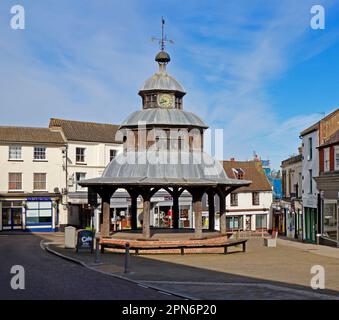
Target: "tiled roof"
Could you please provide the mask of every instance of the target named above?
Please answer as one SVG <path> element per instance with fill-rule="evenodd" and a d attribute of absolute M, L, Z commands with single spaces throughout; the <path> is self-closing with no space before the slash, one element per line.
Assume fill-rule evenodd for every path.
<path fill-rule="evenodd" d="M 272 188 L 265 174 L 260 161 L 235 161 L 232 160 L 228 161 L 223 161 L 223 166 L 225 170 L 228 177 L 231 178 L 236 178 L 233 169 L 241 168 L 244 172 L 243 177 L 244 180 L 250 180 L 253 182 L 248 186 L 239 188 L 234 192 L 239 192 L 262 191 L 272 191 Z"/>
<path fill-rule="evenodd" d="M 48 128 L 21 127 L 17 127 L 1 126 L 0 129 L 0 143 L 32 143 L 37 144 L 35 143 L 48 144 L 64 144 L 65 142 L 60 132 L 54 131 Z"/>
<path fill-rule="evenodd" d="M 115 139 L 116 133 L 119 127 L 118 125 L 109 124 L 105 124 L 90 122 L 77 121 L 51 118 L 49 125 L 50 128 L 61 128 L 65 137 L 69 141 L 82 141 L 95 142 L 112 143 L 117 142 Z"/>

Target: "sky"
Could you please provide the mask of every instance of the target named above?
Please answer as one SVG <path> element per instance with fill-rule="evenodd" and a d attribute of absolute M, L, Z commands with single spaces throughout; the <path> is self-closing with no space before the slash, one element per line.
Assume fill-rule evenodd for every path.
<path fill-rule="evenodd" d="M 119 124 L 132 112 L 141 109 L 141 99 L 137 94 L 146 79 L 158 70 L 154 58 L 159 49 L 158 43 L 150 41 L 152 36 L 159 37 L 161 17 L 165 18 L 166 35 L 175 42 L 166 46 L 172 60 L 167 69 L 183 86 L 187 92 L 184 102 L 184 110 L 196 113 L 213 129 L 224 129 L 224 159 L 248 160 L 253 158 L 254 150 L 261 158 L 270 160 L 274 168 L 279 169 L 282 160 L 296 153 L 300 144 L 299 133 L 339 106 L 339 0 L 318 1 L 300 0 L 237 0 L 233 1 L 177 0 L 90 0 L 0 0 L 0 125 L 30 126 L 47 127 L 50 117 Z M 10 26 L 11 6 L 21 4 L 25 10 L 25 30 L 13 30 Z M 315 3 L 325 8 L 325 29 L 313 30 L 310 25 L 311 8 Z"/>

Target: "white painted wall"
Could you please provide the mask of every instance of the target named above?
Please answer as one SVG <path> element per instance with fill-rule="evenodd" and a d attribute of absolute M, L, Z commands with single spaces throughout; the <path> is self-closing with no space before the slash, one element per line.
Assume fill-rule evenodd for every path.
<path fill-rule="evenodd" d="M 310 186 L 309 179 L 309 170 L 312 169 L 313 177 L 317 177 L 319 174 L 319 155 L 317 147 L 319 146 L 319 134 L 318 130 L 315 131 L 310 133 L 302 137 L 303 146 L 302 147 L 303 160 L 302 161 L 302 177 L 303 175 L 302 184 L 302 196 L 303 206 L 306 207 L 317 208 L 317 197 L 319 192 L 316 187 L 316 183 L 313 178 L 313 192 L 309 193 Z M 309 143 L 309 137 L 312 137 L 313 152 L 312 150 L 313 155 L 311 161 L 308 157 Z"/>
<path fill-rule="evenodd" d="M 8 193 L 8 173 L 13 172 L 22 173 L 22 191 L 29 193 L 33 192 L 33 173 L 46 173 L 46 191 L 53 193 L 56 187 L 60 189 L 65 185 L 65 175 L 63 174 L 62 163 L 62 147 L 56 146 L 46 146 L 46 160 L 39 161 L 33 160 L 33 155 L 34 145 L 22 145 L 22 161 L 9 161 L 9 145 L 4 145 L 0 145 L 0 165 L 2 172 L 2 177 L 0 180 L 0 193 Z"/>
<path fill-rule="evenodd" d="M 79 172 L 86 173 L 86 179 L 95 178 L 101 176 L 105 168 L 108 164 L 110 159 L 110 150 L 117 150 L 117 154 L 122 152 L 122 144 L 89 143 L 69 142 L 68 145 L 68 175 L 73 181 L 73 185 L 68 188 L 70 192 L 76 192 L 76 173 Z M 85 164 L 76 164 L 76 148 L 85 148 Z M 86 191 L 86 188 L 82 190 L 82 191 Z"/>
<path fill-rule="evenodd" d="M 260 191 L 259 194 L 259 205 L 252 205 L 252 192 L 248 192 L 238 193 L 238 206 L 230 206 L 230 194 L 226 198 L 226 210 L 247 210 L 245 211 L 227 212 L 226 215 L 231 216 L 239 215 L 243 216 L 243 228 L 246 229 L 246 225 L 245 218 L 247 216 L 252 216 L 251 221 L 251 230 L 256 230 L 256 220 L 255 216 L 265 214 L 267 217 L 267 223 L 266 227 L 269 228 L 271 221 L 271 207 L 273 200 L 273 191 Z M 261 209 L 263 210 L 257 211 L 251 211 L 252 208 L 256 210 Z M 265 212 L 264 209 L 269 209 Z"/>

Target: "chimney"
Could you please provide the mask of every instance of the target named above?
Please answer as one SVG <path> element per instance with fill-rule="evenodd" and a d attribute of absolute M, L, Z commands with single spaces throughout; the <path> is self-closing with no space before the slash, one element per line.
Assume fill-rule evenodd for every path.
<path fill-rule="evenodd" d="M 231 160 L 229 161 L 235 161 L 235 158 L 233 157 L 229 159 Z"/>

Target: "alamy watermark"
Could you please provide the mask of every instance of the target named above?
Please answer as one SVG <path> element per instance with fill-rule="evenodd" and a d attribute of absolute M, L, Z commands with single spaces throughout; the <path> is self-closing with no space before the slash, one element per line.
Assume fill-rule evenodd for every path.
<path fill-rule="evenodd" d="M 24 290 L 25 288 L 25 270 L 23 266 L 19 265 L 15 265 L 11 267 L 10 272 L 11 274 L 15 274 L 13 275 L 10 281 L 10 285 L 13 290 L 19 290 L 17 289 Z"/>
<path fill-rule="evenodd" d="M 319 265 L 313 265 L 311 269 L 310 273 L 315 275 L 311 278 L 310 284 L 311 288 L 315 290 L 320 289 L 325 289 L 325 269 L 323 266 Z"/>
<path fill-rule="evenodd" d="M 310 13 L 313 15 L 310 21 L 310 25 L 312 29 L 317 30 L 321 29 L 321 30 L 325 29 L 325 8 L 321 5 L 313 5 L 310 10 Z"/>

